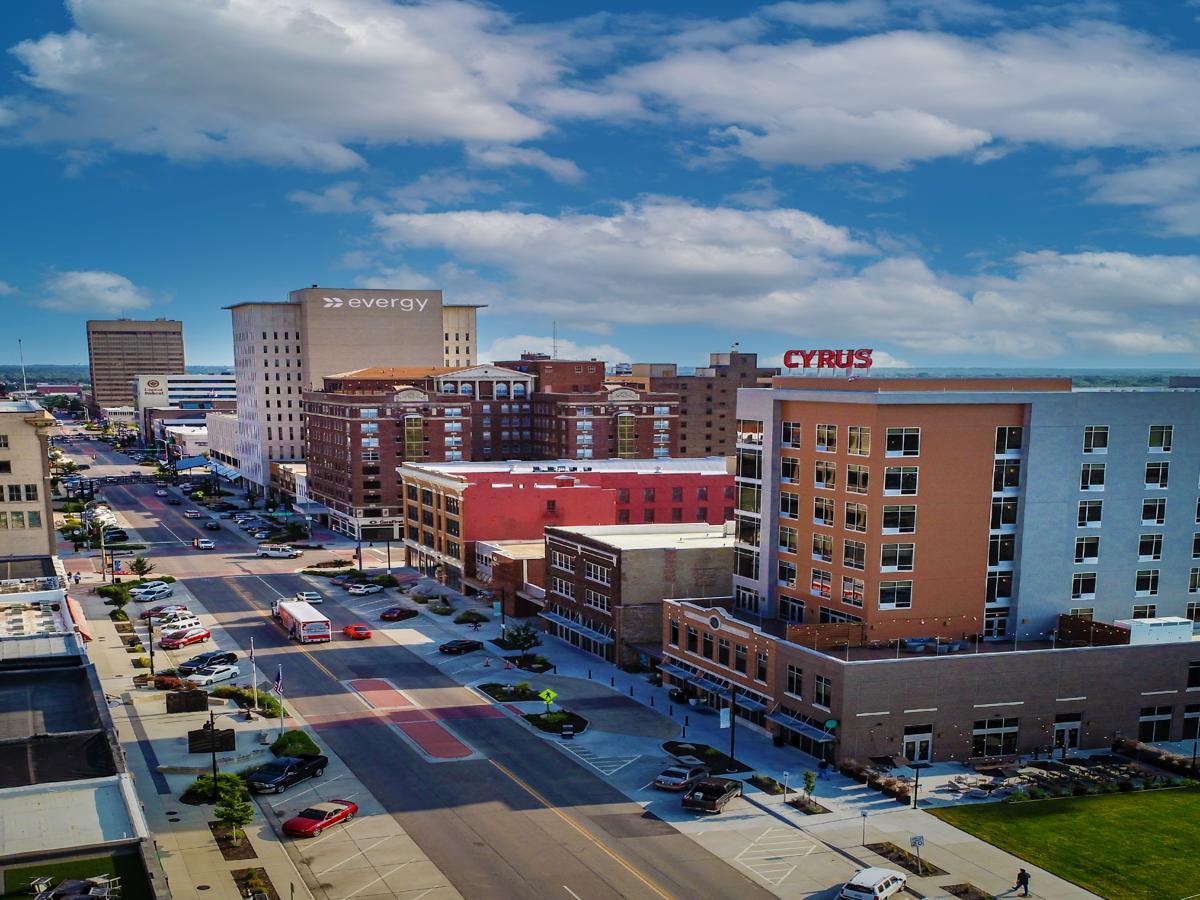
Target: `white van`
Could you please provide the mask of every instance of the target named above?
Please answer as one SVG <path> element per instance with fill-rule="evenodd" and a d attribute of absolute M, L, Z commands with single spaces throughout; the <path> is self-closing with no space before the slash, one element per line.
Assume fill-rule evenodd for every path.
<path fill-rule="evenodd" d="M 256 550 L 256 557 L 296 558 L 302 555 L 302 551 L 289 545 L 259 544 Z"/>
<path fill-rule="evenodd" d="M 882 900 L 898 894 L 904 890 L 907 876 L 894 870 L 880 867 L 871 867 L 859 871 L 843 887 L 838 895 L 839 900 Z"/>
<path fill-rule="evenodd" d="M 178 630 L 201 625 L 200 621 L 194 614 L 189 611 L 177 611 L 157 619 L 156 623 L 159 628 L 164 631 Z"/>

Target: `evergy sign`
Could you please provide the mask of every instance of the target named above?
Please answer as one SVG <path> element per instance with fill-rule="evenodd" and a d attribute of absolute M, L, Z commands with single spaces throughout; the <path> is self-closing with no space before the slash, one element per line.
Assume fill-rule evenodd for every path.
<path fill-rule="evenodd" d="M 354 309 L 399 310 L 403 312 L 423 312 L 429 303 L 429 298 L 399 297 L 386 298 L 358 297 L 345 298 L 337 297 L 322 297 L 323 309 L 338 309 L 345 308 Z"/>
<path fill-rule="evenodd" d="M 783 357 L 783 365 L 789 369 L 867 369 L 871 367 L 873 350 L 869 349 L 841 350 L 788 350 Z"/>

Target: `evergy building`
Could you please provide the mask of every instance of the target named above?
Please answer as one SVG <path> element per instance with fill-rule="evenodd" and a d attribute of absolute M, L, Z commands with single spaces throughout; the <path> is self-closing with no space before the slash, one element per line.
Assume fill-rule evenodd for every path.
<path fill-rule="evenodd" d="M 304 389 L 319 388 L 324 377 L 350 369 L 378 366 L 436 366 L 476 362 L 475 306 L 443 306 L 441 292 L 394 289 L 335 289 L 315 287 L 291 292 L 285 302 L 251 302 L 232 305 L 238 416 L 237 456 L 243 477 L 264 491 L 270 482 L 270 462 L 304 459 L 304 427 L 301 402 Z"/>

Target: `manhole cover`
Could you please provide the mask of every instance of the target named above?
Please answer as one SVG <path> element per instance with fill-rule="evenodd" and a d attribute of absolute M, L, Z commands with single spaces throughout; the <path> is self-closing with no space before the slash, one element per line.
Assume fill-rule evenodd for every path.
<path fill-rule="evenodd" d="M 196 886 L 196 890 L 202 891 L 206 891 L 210 889 L 210 886 L 206 884 L 200 884 Z"/>
<path fill-rule="evenodd" d="M 177 823 L 181 821 L 181 819 L 177 817 L 172 817 L 167 820 L 172 823 Z"/>
<path fill-rule="evenodd" d="M 171 816 L 179 815 L 177 811 L 166 811 L 166 815 Z"/>

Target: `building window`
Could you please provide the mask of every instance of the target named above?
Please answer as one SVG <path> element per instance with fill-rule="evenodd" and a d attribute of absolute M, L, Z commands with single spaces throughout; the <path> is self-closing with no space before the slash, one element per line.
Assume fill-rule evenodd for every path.
<path fill-rule="evenodd" d="M 735 520 L 736 528 L 735 537 L 737 542 L 748 545 L 757 549 L 759 545 L 761 529 L 759 519 L 739 515 Z"/>
<path fill-rule="evenodd" d="M 798 533 L 796 529 L 782 526 L 779 528 L 778 547 L 781 552 L 793 554 L 797 553 L 798 543 Z"/>
<path fill-rule="evenodd" d="M 611 568 L 599 565 L 592 562 L 585 562 L 585 577 L 589 580 L 605 585 L 611 585 Z"/>
<path fill-rule="evenodd" d="M 1108 441 L 1108 426 L 1085 426 L 1083 436 L 1083 453 L 1088 454 L 1102 454 L 1107 453 Z"/>
<path fill-rule="evenodd" d="M 24 500 L 27 502 L 36 502 L 38 499 L 38 486 L 35 484 L 24 484 Z"/>
<path fill-rule="evenodd" d="M 829 526 L 833 526 L 834 522 L 835 509 L 833 500 L 823 497 L 814 497 L 813 518 L 814 524 Z M 781 494 L 781 502 L 785 495 Z"/>
<path fill-rule="evenodd" d="M 883 534 L 915 533 L 916 505 L 897 505 L 895 506 L 884 506 L 883 513 L 883 525 L 882 530 Z"/>
<path fill-rule="evenodd" d="M 1153 533 L 1151 534 L 1143 534 L 1139 536 L 1138 555 L 1139 561 L 1155 561 L 1161 559 L 1162 551 L 1162 542 L 1163 538 L 1162 534 Z"/>
<path fill-rule="evenodd" d="M 1096 594 L 1097 573 L 1093 572 L 1077 572 L 1072 574 L 1072 582 L 1071 595 L 1072 599 L 1093 599 Z"/>
<path fill-rule="evenodd" d="M 842 576 L 842 592 L 841 597 L 842 603 L 858 607 L 863 607 L 865 588 L 865 584 L 862 579 L 846 576 Z"/>
<path fill-rule="evenodd" d="M 799 478 L 799 461 L 796 457 L 785 456 L 781 458 L 781 481 L 784 483 L 796 483 Z"/>
<path fill-rule="evenodd" d="M 785 692 L 797 698 L 802 698 L 803 694 L 803 669 L 794 665 L 788 664 L 786 670 L 786 681 Z"/>
<path fill-rule="evenodd" d="M 759 553 L 755 550 L 740 547 L 735 547 L 735 575 L 751 580 L 757 580 L 759 576 Z"/>
<path fill-rule="evenodd" d="M 1087 537 L 1077 537 L 1075 543 L 1075 563 L 1092 563 L 1098 561 L 1099 544 L 1100 540 L 1098 536 L 1089 536 Z"/>
<path fill-rule="evenodd" d="M 975 721 L 972 733 L 972 756 L 987 756 L 1010 755 L 1018 752 L 1019 742 L 1019 719 L 1014 717 L 1010 718 L 996 718 Z"/>
<path fill-rule="evenodd" d="M 1019 426 L 999 426 L 996 431 L 996 441 L 995 450 L 997 455 L 1004 455 L 1020 451 L 1022 446 L 1023 436 L 1023 428 Z"/>
<path fill-rule="evenodd" d="M 1013 577 L 1011 572 L 993 572 L 986 573 L 985 602 L 992 603 L 1010 600 L 1012 596 Z"/>
<path fill-rule="evenodd" d="M 911 467 L 889 467 L 885 468 L 884 496 L 909 495 L 917 495 L 919 467 Z"/>
<path fill-rule="evenodd" d="M 689 625 L 687 628 L 687 651 L 693 654 L 697 652 L 698 638 L 698 632 L 695 627 Z"/>
<path fill-rule="evenodd" d="M 845 540 L 843 546 L 843 564 L 845 568 L 860 570 L 864 570 L 865 566 L 866 546 L 864 542 L 851 540 Z"/>
<path fill-rule="evenodd" d="M 1094 616 L 1094 608 L 1090 607 L 1081 607 L 1079 608 L 1071 608 L 1069 611 L 1069 615 L 1091 621 Z"/>
<path fill-rule="evenodd" d="M 857 532 L 866 532 L 868 524 L 868 509 L 866 505 L 857 503 L 847 503 L 845 507 L 845 529 Z"/>
<path fill-rule="evenodd" d="M 816 427 L 816 448 L 818 452 L 823 452 L 834 453 L 837 449 L 837 426 L 829 424 L 818 424 Z"/>
<path fill-rule="evenodd" d="M 617 414 L 616 421 L 616 445 L 618 458 L 631 459 L 637 457 L 637 421 L 635 415 L 627 413 Z"/>
<path fill-rule="evenodd" d="M 551 587 L 553 592 L 558 594 L 563 597 L 573 599 L 575 596 L 575 587 L 574 583 L 556 576 L 551 578 Z"/>
<path fill-rule="evenodd" d="M 1011 534 L 989 535 L 989 554 L 988 565 L 994 567 L 1012 563 L 1015 557 L 1015 536 Z"/>
<path fill-rule="evenodd" d="M 817 488 L 829 489 L 831 490 L 836 488 L 836 464 L 822 460 L 815 463 L 814 480 L 814 486 Z"/>
<path fill-rule="evenodd" d="M 869 456 L 871 447 L 871 428 L 866 426 L 848 426 L 848 433 L 847 450 L 850 455 Z"/>
<path fill-rule="evenodd" d="M 606 596 L 598 592 L 591 589 L 585 589 L 585 605 L 605 612 L 609 612 L 611 608 L 611 600 Z"/>
<path fill-rule="evenodd" d="M 786 519 L 799 519 L 799 506 L 800 500 L 799 495 L 788 492 L 780 492 L 780 517 Z"/>
<path fill-rule="evenodd" d="M 1136 619 L 1143 619 L 1154 618 L 1157 614 L 1156 604 L 1135 604 L 1132 609 L 1132 613 L 1131 618 Z"/>
<path fill-rule="evenodd" d="M 781 438 L 783 447 L 796 448 L 800 447 L 803 428 L 802 423 L 786 421 L 782 423 L 782 436 Z M 757 443 L 762 443 L 760 439 Z"/>
<path fill-rule="evenodd" d="M 998 493 L 1017 490 L 1020 485 L 1021 465 L 1020 461 L 1006 460 L 1001 460 L 994 463 L 993 482 L 993 492 Z"/>
<path fill-rule="evenodd" d="M 832 595 L 832 573 L 828 571 L 814 568 L 812 572 L 810 591 L 814 596 L 818 596 L 826 599 L 830 599 Z"/>
<path fill-rule="evenodd" d="M 1102 522 L 1102 517 L 1103 501 L 1099 500 L 1084 500 L 1079 502 L 1078 509 L 1078 527 L 1100 527 Z"/>
<path fill-rule="evenodd" d="M 1015 527 L 1017 523 L 1017 514 L 1018 502 L 1015 497 L 994 497 L 991 502 L 991 517 L 990 526 L 991 530 L 998 530 Z"/>
<path fill-rule="evenodd" d="M 557 550 L 551 552 L 551 561 L 552 567 L 569 572 L 575 572 L 575 557 Z"/>
<path fill-rule="evenodd" d="M 1188 676 L 1187 687 L 1192 688 L 1200 688 L 1200 661 L 1191 661 L 1188 665 Z"/>
<path fill-rule="evenodd" d="M 817 676 L 815 680 L 815 687 L 813 704 L 828 710 L 832 705 L 832 683 L 830 679 L 824 676 Z"/>
<path fill-rule="evenodd" d="M 859 465 L 847 465 L 846 491 L 850 493 L 861 494 L 868 493 L 869 470 L 868 467 Z"/>
<path fill-rule="evenodd" d="M 1081 466 L 1080 489 L 1084 491 L 1103 491 L 1105 482 L 1105 463 L 1085 463 Z"/>
<path fill-rule="evenodd" d="M 1168 706 L 1142 707 L 1139 718 L 1139 741 L 1148 742 L 1169 741 L 1170 737 L 1171 723 L 1173 715 L 1173 706 Z"/>
<path fill-rule="evenodd" d="M 894 544 L 883 544 L 881 556 L 881 571 L 887 572 L 900 571 L 912 571 L 914 566 L 915 545 L 910 543 L 898 543 Z"/>
<path fill-rule="evenodd" d="M 778 599 L 779 603 L 779 618 L 783 620 L 798 623 L 802 622 L 804 617 L 805 605 L 803 601 L 781 595 Z"/>
<path fill-rule="evenodd" d="M 714 639 L 711 633 L 705 632 L 702 636 L 702 644 L 701 655 L 712 661 L 714 654 Z"/>
<path fill-rule="evenodd" d="M 1150 452 L 1166 453 L 1171 452 L 1173 431 L 1173 426 L 1169 425 L 1152 425 L 1149 427 L 1148 446 Z"/>
<path fill-rule="evenodd" d="M 912 427 L 900 427 L 886 429 L 885 446 L 885 456 L 892 457 L 914 457 L 919 455 L 920 447 L 920 428 Z"/>
<path fill-rule="evenodd" d="M 718 642 L 717 663 L 728 668 L 730 661 L 730 641 L 725 638 L 719 638 Z"/>
<path fill-rule="evenodd" d="M 797 573 L 797 568 L 794 563 L 783 561 L 778 562 L 778 586 L 794 589 L 796 587 Z"/>
<path fill-rule="evenodd" d="M 1154 498 L 1143 500 L 1141 524 L 1146 525 L 1161 525 L 1165 523 L 1166 498 Z"/>
<path fill-rule="evenodd" d="M 736 452 L 736 477 L 758 480 L 762 480 L 762 451 L 758 449 L 738 448 Z M 680 496 L 672 499 L 682 500 L 682 487 L 677 487 L 672 490 L 680 492 Z"/>
<path fill-rule="evenodd" d="M 1191 568 L 1189 573 L 1188 592 L 1193 594 L 1200 593 L 1200 568 Z M 1189 609 L 1197 604 L 1189 603 Z M 1189 614 L 1188 618 L 1193 618 L 1193 621 L 1197 621 Z"/>
<path fill-rule="evenodd" d="M 1155 596 L 1158 594 L 1159 578 L 1159 570 L 1155 569 L 1148 570 L 1138 570 L 1136 574 L 1135 583 L 1135 596 L 1143 597 L 1148 596 Z"/>
<path fill-rule="evenodd" d="M 740 644 L 735 644 L 734 649 L 734 670 L 745 675 L 747 671 L 747 647 Z"/>
<path fill-rule="evenodd" d="M 812 543 L 812 558 L 817 561 L 832 562 L 833 558 L 833 540 L 830 535 L 819 533 L 814 533 Z"/>
<path fill-rule="evenodd" d="M 1146 464 L 1145 471 L 1145 487 L 1149 489 L 1163 489 L 1168 487 L 1169 471 L 1169 462 L 1152 462 Z"/>
<path fill-rule="evenodd" d="M 756 663 L 755 680 L 764 683 L 767 681 L 767 673 L 768 653 L 759 650 L 756 654 Z"/>
<path fill-rule="evenodd" d="M 912 602 L 913 583 L 910 579 L 901 581 L 881 581 L 879 585 L 879 609 L 904 609 L 911 608 Z"/>
<path fill-rule="evenodd" d="M 679 623 L 675 620 L 671 620 L 669 623 L 669 644 L 677 647 L 679 644 Z"/>

